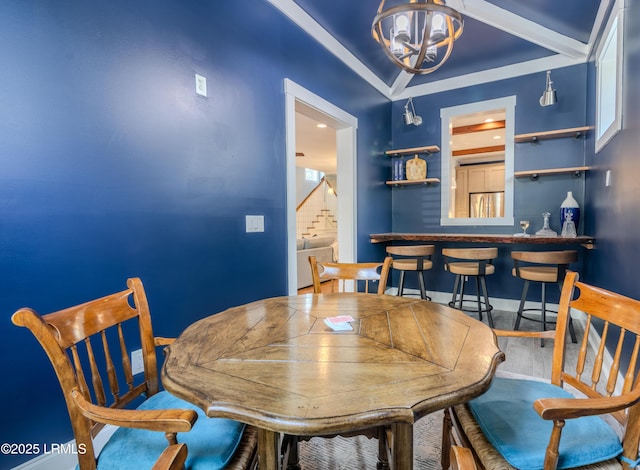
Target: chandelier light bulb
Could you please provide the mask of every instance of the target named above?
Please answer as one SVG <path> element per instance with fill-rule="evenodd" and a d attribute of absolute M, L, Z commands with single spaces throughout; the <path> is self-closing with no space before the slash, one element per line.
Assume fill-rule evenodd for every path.
<path fill-rule="evenodd" d="M 396 36 L 393 32 L 393 28 L 390 33 L 390 40 L 391 42 L 390 47 L 392 54 L 397 57 L 401 57 L 404 53 L 404 45 L 398 41 L 396 40 Z"/>
<path fill-rule="evenodd" d="M 410 39 L 410 32 L 409 30 L 410 26 L 409 17 L 405 14 L 399 14 L 395 16 L 395 40 L 402 42 L 408 42 Z"/>
<path fill-rule="evenodd" d="M 432 16 L 431 31 L 430 38 L 432 42 L 436 44 L 442 42 L 446 37 L 446 29 L 445 21 L 444 16 L 438 13 L 434 13 Z"/>
<path fill-rule="evenodd" d="M 435 45 L 427 48 L 425 58 L 426 61 L 431 62 L 435 62 L 437 59 L 437 48 Z"/>

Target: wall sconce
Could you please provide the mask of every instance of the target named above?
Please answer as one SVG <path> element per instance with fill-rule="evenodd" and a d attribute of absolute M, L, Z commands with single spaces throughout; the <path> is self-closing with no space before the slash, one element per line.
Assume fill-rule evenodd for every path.
<path fill-rule="evenodd" d="M 416 114 L 411 97 L 405 105 L 405 112 L 403 113 L 404 119 L 406 125 L 411 125 L 420 126 L 422 123 L 422 118 Z"/>
<path fill-rule="evenodd" d="M 540 105 L 544 107 L 552 105 L 556 103 L 557 99 L 556 90 L 551 88 L 552 82 L 550 78 L 551 71 L 547 71 L 546 82 L 546 88 L 543 94 L 539 100 Z"/>

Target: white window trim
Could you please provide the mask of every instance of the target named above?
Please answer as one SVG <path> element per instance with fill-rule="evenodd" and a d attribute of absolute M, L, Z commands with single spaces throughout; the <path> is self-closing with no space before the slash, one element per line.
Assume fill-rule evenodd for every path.
<path fill-rule="evenodd" d="M 440 222 L 441 226 L 514 226 L 513 208 L 514 200 L 514 139 L 515 117 L 516 95 L 478 102 L 441 109 L 441 217 Z M 504 108 L 506 113 L 505 144 L 505 181 L 504 204 L 504 217 L 484 218 L 453 218 L 449 217 L 451 182 L 451 156 L 449 125 L 451 117 L 495 109 Z"/>
<path fill-rule="evenodd" d="M 596 69 L 596 127 L 595 152 L 599 152 L 622 128 L 622 103 L 623 81 L 623 48 L 624 0 L 617 0 L 615 4 L 597 48 L 595 61 Z M 614 115 L 608 125 L 601 122 L 601 116 L 603 97 L 602 89 L 615 86 Z M 602 63 L 608 52 L 611 53 L 610 48 L 615 39 L 615 79 L 602 82 L 606 75 Z"/>

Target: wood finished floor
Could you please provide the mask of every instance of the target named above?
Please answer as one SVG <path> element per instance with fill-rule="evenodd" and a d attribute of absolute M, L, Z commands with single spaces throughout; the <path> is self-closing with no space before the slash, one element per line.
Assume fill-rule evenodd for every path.
<path fill-rule="evenodd" d="M 321 284 L 321 288 L 323 293 L 331 293 L 331 283 L 327 281 L 328 282 L 322 282 Z M 304 294 L 313 293 L 313 285 L 308 287 L 297 290 L 299 295 Z"/>
<path fill-rule="evenodd" d="M 541 378 L 550 379 L 551 370 L 553 347 L 553 341 L 547 340 L 544 347 L 540 347 L 540 340 L 528 338 L 499 338 L 499 346 L 506 354 L 506 361 L 499 366 L 500 371 L 522 374 Z M 583 330 L 579 321 L 573 321 L 578 343 L 567 343 L 566 363 L 573 366 L 577 360 L 580 345 L 583 335 Z M 495 328 L 509 330 L 513 328 L 516 312 L 500 311 L 493 311 L 493 317 Z M 540 323 L 522 319 L 520 329 L 533 331 L 540 329 Z M 313 286 L 298 290 L 298 294 L 313 293 Z M 323 292 L 331 292 L 330 283 L 323 283 Z M 587 370 L 592 362 L 594 354 L 589 354 L 587 358 Z M 482 320 L 486 322 L 486 315 Z"/>

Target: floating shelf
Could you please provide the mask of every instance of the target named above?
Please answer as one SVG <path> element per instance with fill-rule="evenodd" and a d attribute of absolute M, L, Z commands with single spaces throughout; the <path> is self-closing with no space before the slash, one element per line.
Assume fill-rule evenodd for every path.
<path fill-rule="evenodd" d="M 563 129 L 522 134 L 515 135 L 514 140 L 516 143 L 529 142 L 535 143 L 541 140 L 546 140 L 559 138 L 572 137 L 578 138 L 586 134 L 588 131 L 593 129 L 593 126 L 582 126 L 584 127 L 579 127 Z"/>
<path fill-rule="evenodd" d="M 516 178 L 529 177 L 534 180 L 540 176 L 556 174 L 574 173 L 574 174 L 578 175 L 591 169 L 587 166 L 581 166 L 579 167 L 568 167 L 564 168 L 544 169 L 534 170 L 518 171 L 513 173 Z"/>
<path fill-rule="evenodd" d="M 427 179 L 411 180 L 395 180 L 387 181 L 386 184 L 391 186 L 410 185 L 425 184 L 429 184 L 440 183 L 440 179 L 436 178 L 425 178 Z"/>
<path fill-rule="evenodd" d="M 411 148 L 385 151 L 385 155 L 393 157 L 395 156 L 399 156 L 417 154 L 425 154 L 423 153 L 430 154 L 440 152 L 440 148 L 435 145 L 431 146 L 427 146 Z"/>

